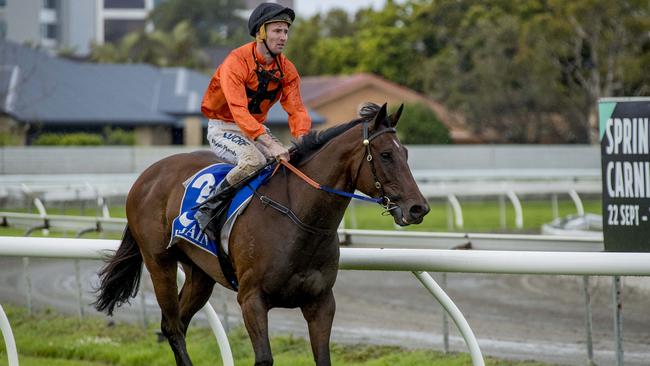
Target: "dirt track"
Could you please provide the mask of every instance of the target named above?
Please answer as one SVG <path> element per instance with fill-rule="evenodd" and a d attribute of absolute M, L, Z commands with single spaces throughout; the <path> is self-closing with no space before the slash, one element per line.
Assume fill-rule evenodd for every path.
<path fill-rule="evenodd" d="M 507 358 L 532 359 L 561 364 L 586 365 L 584 302 L 581 277 L 565 276 L 545 276 L 448 274 L 447 292 L 465 315 L 477 338 L 483 354 Z M 439 305 L 411 273 L 345 271 L 340 273 L 335 289 L 337 309 L 333 332 L 334 342 L 391 344 L 412 347 L 442 349 L 442 311 Z M 623 299 L 623 334 L 626 365 L 650 365 L 650 317 L 647 281 L 628 277 L 624 280 Z M 33 305 L 39 309 L 48 306 L 74 314 L 78 312 L 73 261 L 32 260 Z M 607 277 L 593 277 L 591 281 L 595 360 L 597 365 L 614 365 L 614 350 L 611 279 Z M 0 259 L 0 303 L 25 304 L 25 282 L 21 259 Z M 270 320 L 272 332 L 306 335 L 306 326 L 298 310 L 271 310 Z M 224 297 L 230 325 L 242 323 L 234 293 L 216 288 L 211 302 L 219 314 L 224 314 Z M 92 302 L 91 281 L 95 282 L 99 262 L 82 261 L 82 273 L 85 305 Z M 144 281 L 148 321 L 159 322 L 159 314 L 149 281 Z M 138 297 L 130 309 L 117 310 L 117 317 L 135 321 L 139 319 L 140 301 Z M 450 342 L 452 350 L 467 351 L 463 341 L 450 319 Z M 84 312 L 99 316 L 87 305 Z M 194 323 L 203 322 L 201 316 Z"/>

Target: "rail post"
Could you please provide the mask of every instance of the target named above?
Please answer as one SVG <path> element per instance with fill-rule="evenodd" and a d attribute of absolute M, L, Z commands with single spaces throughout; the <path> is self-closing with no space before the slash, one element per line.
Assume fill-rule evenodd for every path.
<path fill-rule="evenodd" d="M 463 315 L 454 303 L 444 291 L 433 279 L 427 272 L 417 271 L 412 272 L 424 286 L 435 298 L 451 316 L 468 346 L 473 366 L 485 366 L 485 364 L 477 341 L 472 330 Z"/>
<path fill-rule="evenodd" d="M 592 322 L 592 315 L 591 300 L 590 291 L 589 276 L 585 275 L 583 277 L 583 287 L 585 298 L 585 323 L 587 355 L 588 361 L 588 365 L 591 366 L 595 365 L 593 358 L 593 344 L 592 335 L 593 331 Z"/>
<path fill-rule="evenodd" d="M 208 301 L 202 308 L 208 320 L 208 322 L 217 340 L 221 355 L 222 361 L 224 366 L 234 366 L 234 362 L 232 353 L 226 333 L 221 322 L 220 321 L 218 316 Z M 177 282 L 180 289 L 185 281 L 185 275 L 179 267 L 177 273 Z"/>
<path fill-rule="evenodd" d="M 0 306 L 0 329 L 2 332 L 3 337 L 6 348 L 8 360 L 8 366 L 18 366 L 18 356 L 15 341 L 11 327 L 8 319 L 1 305 Z"/>
<path fill-rule="evenodd" d="M 622 312 L 621 289 L 621 283 L 620 276 L 614 276 L 612 280 L 613 307 L 614 309 L 614 329 L 616 357 L 616 366 L 624 366 L 624 353 L 622 343 Z"/>

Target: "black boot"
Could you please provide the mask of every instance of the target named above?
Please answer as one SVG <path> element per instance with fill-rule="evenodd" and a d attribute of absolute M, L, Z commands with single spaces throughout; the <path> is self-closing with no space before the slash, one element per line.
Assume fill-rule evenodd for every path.
<path fill-rule="evenodd" d="M 216 222 L 218 217 L 228 205 L 233 195 L 237 190 L 228 183 L 227 179 L 223 179 L 220 184 L 216 187 L 208 198 L 201 204 L 194 217 L 202 231 L 206 233 L 211 240 L 216 241 L 220 233 L 216 232 L 221 228 L 213 228 L 212 221 Z"/>

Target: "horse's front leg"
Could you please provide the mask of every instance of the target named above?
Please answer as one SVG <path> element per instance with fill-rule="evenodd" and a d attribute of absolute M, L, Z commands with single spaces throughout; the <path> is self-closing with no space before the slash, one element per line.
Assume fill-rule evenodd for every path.
<path fill-rule="evenodd" d="M 315 362 L 317 366 L 327 366 L 331 365 L 329 346 L 332 325 L 336 307 L 334 298 L 331 288 L 327 293 L 321 296 L 312 302 L 300 308 L 308 324 L 311 346 Z"/>
<path fill-rule="evenodd" d="M 253 292 L 250 291 L 244 295 L 240 292 L 238 297 L 245 325 L 252 343 L 253 348 L 255 355 L 255 366 L 269 366 L 273 365 L 273 361 L 268 334 L 268 307 L 258 289 Z"/>

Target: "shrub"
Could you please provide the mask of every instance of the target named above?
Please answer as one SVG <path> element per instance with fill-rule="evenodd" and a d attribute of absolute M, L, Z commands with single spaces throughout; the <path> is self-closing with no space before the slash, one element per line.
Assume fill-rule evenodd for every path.
<path fill-rule="evenodd" d="M 98 134 L 84 133 L 59 134 L 55 133 L 45 133 L 38 136 L 37 138 L 33 140 L 32 145 L 49 146 L 47 145 L 62 146 L 92 146 L 103 145 L 104 142 L 102 136 Z"/>
<path fill-rule="evenodd" d="M 434 111 L 422 103 L 406 104 L 398 125 L 398 131 L 401 142 L 405 144 L 451 144 L 451 139 L 447 127 L 441 123 Z"/>
<path fill-rule="evenodd" d="M 135 133 L 132 131 L 128 131 L 121 129 L 112 129 L 111 127 L 107 127 L 104 129 L 105 143 L 108 145 L 135 145 Z"/>
<path fill-rule="evenodd" d="M 14 134 L 10 132 L 0 132 L 0 146 L 16 146 L 21 145 L 22 139 Z"/>

